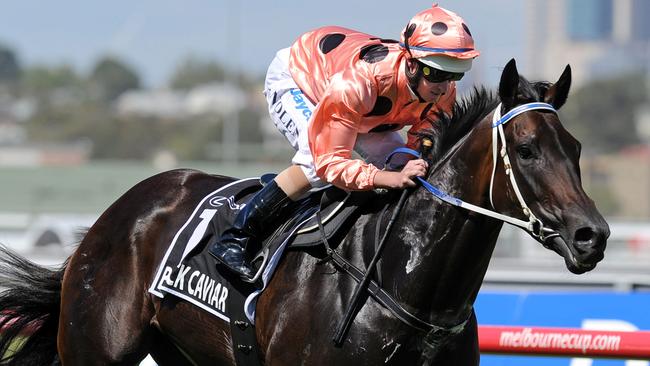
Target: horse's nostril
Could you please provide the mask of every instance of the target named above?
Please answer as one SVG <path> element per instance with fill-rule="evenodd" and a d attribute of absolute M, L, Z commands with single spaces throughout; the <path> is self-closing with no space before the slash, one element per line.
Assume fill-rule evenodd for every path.
<path fill-rule="evenodd" d="M 591 228 L 587 227 L 586 227 L 578 229 L 575 233 L 574 240 L 577 242 L 587 242 L 591 241 L 594 237 L 595 235 L 594 231 Z"/>

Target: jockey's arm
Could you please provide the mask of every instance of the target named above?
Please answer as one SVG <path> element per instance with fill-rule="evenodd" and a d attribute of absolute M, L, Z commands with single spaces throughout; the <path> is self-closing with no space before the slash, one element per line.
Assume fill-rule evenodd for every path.
<path fill-rule="evenodd" d="M 410 178 L 416 175 L 423 175 L 427 164 L 420 160 L 406 165 L 401 172 L 381 171 L 376 167 L 361 160 L 351 158 L 353 149 L 357 138 L 359 125 L 363 115 L 371 110 L 376 97 L 376 89 L 371 81 L 359 74 L 351 72 L 348 74 L 336 75 L 332 80 L 330 86 L 315 111 L 309 127 L 309 135 L 310 147 L 313 155 L 317 173 L 322 179 L 338 187 L 353 190 L 368 190 L 376 187 L 391 188 L 402 188 L 416 184 Z"/>
<path fill-rule="evenodd" d="M 317 174 L 321 179 L 338 187 L 353 190 L 366 190 L 374 188 L 374 177 L 380 169 L 359 159 L 352 159 L 352 153 L 357 137 L 360 122 L 364 114 L 369 112 L 376 97 L 376 88 L 371 80 L 357 72 L 347 71 L 333 77 L 328 88 L 315 109 L 308 129 L 310 148 L 313 156 Z"/>

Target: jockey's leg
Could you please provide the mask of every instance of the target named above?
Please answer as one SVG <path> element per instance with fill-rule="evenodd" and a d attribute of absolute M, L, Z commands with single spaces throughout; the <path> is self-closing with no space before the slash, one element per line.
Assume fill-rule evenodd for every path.
<path fill-rule="evenodd" d="M 212 255 L 229 269 L 248 279 L 252 278 L 254 274 L 249 258 L 258 251 L 264 238 L 273 227 L 276 222 L 287 214 L 283 210 L 295 199 L 301 196 L 312 186 L 299 166 L 292 166 L 280 173 L 280 174 L 251 198 L 237 215 L 231 228 L 227 229 L 217 241 L 211 244 L 209 251 Z"/>
<path fill-rule="evenodd" d="M 269 184 L 256 194 L 237 215 L 232 228 L 225 231 L 219 240 L 210 245 L 209 252 L 228 268 L 240 274 L 247 280 L 254 275 L 248 256 L 254 255 L 260 247 L 262 241 L 273 227 L 273 223 L 282 218 L 282 211 L 292 200 L 296 200 L 311 188 L 323 185 L 316 175 L 312 157 L 309 147 L 307 132 L 310 118 L 315 107 L 297 86 L 288 69 L 289 57 L 290 52 L 288 48 L 279 51 L 269 67 L 265 82 L 265 94 L 267 99 L 271 120 L 297 152 L 292 161 L 293 165 L 282 172 Z"/>

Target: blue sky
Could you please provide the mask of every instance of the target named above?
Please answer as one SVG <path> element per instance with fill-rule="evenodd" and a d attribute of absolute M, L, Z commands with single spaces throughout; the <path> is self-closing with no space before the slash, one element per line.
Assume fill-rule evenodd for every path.
<path fill-rule="evenodd" d="M 278 49 L 289 46 L 300 33 L 322 25 L 341 25 L 386 38 L 398 38 L 402 29 L 412 15 L 431 5 L 430 1 L 393 1 L 383 0 L 367 1 L 333 0 L 313 2 L 292 0 L 282 1 L 221 1 L 197 0 L 171 1 L 159 0 L 94 2 L 77 0 L 53 2 L 23 0 L 3 4 L 3 10 L 0 14 L 0 42 L 14 48 L 23 64 L 71 64 L 84 73 L 103 54 L 113 54 L 119 56 L 137 70 L 148 86 L 163 86 L 176 65 L 188 55 L 217 60 L 255 74 L 262 74 Z M 473 73 L 478 81 L 492 85 L 496 84 L 501 69 L 510 58 L 516 57 L 521 69 L 525 74 L 524 46 L 525 34 L 520 30 L 523 20 L 511 15 L 524 13 L 525 3 L 517 0 L 465 1 L 440 0 L 439 4 L 460 14 L 469 24 L 482 56 Z"/>

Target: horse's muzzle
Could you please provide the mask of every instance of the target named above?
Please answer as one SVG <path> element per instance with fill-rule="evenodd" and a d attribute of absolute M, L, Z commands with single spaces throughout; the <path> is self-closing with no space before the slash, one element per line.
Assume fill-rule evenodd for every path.
<path fill-rule="evenodd" d="M 568 235 L 557 236 L 549 239 L 549 243 L 545 243 L 545 245 L 556 252 L 564 258 L 567 269 L 573 273 L 580 274 L 587 272 L 595 268 L 597 263 L 601 261 L 604 257 L 604 252 L 609 234 L 609 229 L 606 224 L 602 226 L 583 226 L 574 231 L 568 240 Z"/>

